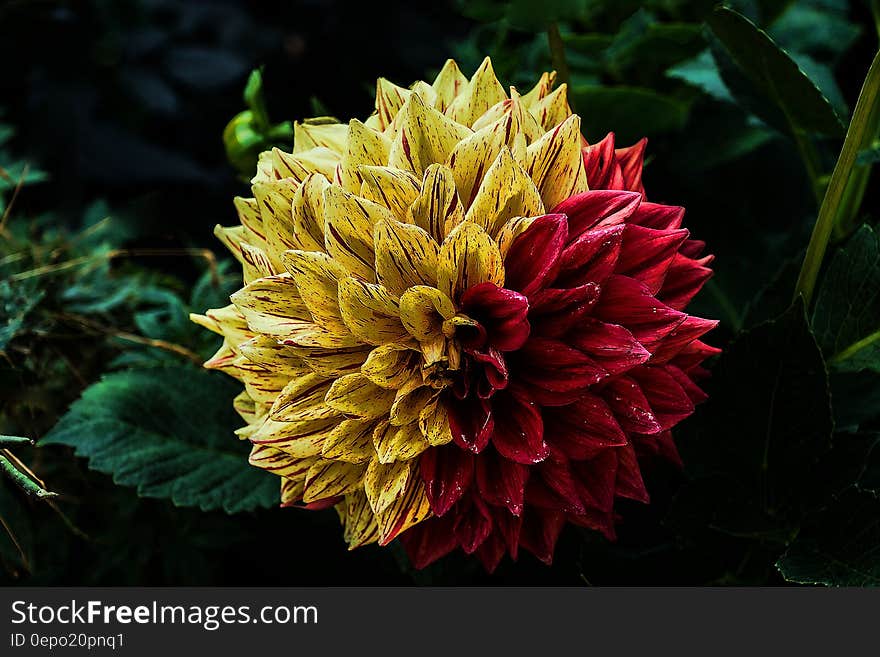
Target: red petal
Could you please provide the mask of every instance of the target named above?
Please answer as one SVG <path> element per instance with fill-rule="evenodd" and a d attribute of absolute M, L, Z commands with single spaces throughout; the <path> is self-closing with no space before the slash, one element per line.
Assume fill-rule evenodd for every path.
<path fill-rule="evenodd" d="M 582 514 L 572 514 L 567 517 L 572 524 L 590 529 L 599 531 L 610 541 L 616 540 L 614 524 L 614 517 L 612 512 L 606 513 L 590 509 Z"/>
<path fill-rule="evenodd" d="M 566 392 L 583 389 L 595 384 L 608 376 L 607 372 L 592 359 L 582 352 L 558 340 L 543 338 L 531 338 L 517 354 L 521 367 L 518 371 L 519 378 L 533 385 L 554 392 Z"/>
<path fill-rule="evenodd" d="M 479 322 L 486 330 L 489 345 L 500 351 L 511 351 L 519 349 L 529 336 L 529 323 L 527 319 L 529 308 L 529 304 L 526 297 L 510 289 L 501 288 L 490 282 L 485 282 L 467 289 L 461 297 L 462 311 Z"/>
<path fill-rule="evenodd" d="M 615 487 L 617 496 L 635 500 L 644 503 L 649 503 L 650 497 L 644 483 L 634 448 L 630 443 L 616 450 L 618 458 L 618 464 Z"/>
<path fill-rule="evenodd" d="M 662 367 L 643 367 L 633 371 L 629 374 L 636 380 L 649 403 L 654 415 L 663 430 L 667 430 L 693 413 L 694 405 L 687 393 L 674 377 Z"/>
<path fill-rule="evenodd" d="M 594 308 L 594 316 L 609 323 L 619 324 L 626 327 L 647 350 L 653 351 L 654 347 L 686 319 L 686 315 L 667 306 L 655 299 L 644 284 L 629 277 L 615 275 L 608 278 L 603 285 L 601 297 Z"/>
<path fill-rule="evenodd" d="M 576 240 L 568 244 L 560 258 L 560 271 L 553 287 L 572 287 L 592 282 L 600 283 L 613 273 L 621 250 L 624 225 L 617 225 L 586 231 Z"/>
<path fill-rule="evenodd" d="M 555 546 L 566 520 L 563 512 L 534 509 L 526 511 L 520 537 L 520 544 L 531 552 L 540 560 L 550 566 Z"/>
<path fill-rule="evenodd" d="M 583 157 L 589 189 L 620 190 L 624 189 L 624 180 L 620 166 L 615 155 L 615 137 L 613 132 L 609 132 L 604 139 L 593 145 L 583 148 Z"/>
<path fill-rule="evenodd" d="M 462 448 L 475 453 L 481 452 L 487 445 L 494 429 L 494 422 L 491 405 L 488 400 L 468 396 L 464 399 L 452 400 L 447 403 L 447 407 L 450 426 L 454 442 Z"/>
<path fill-rule="evenodd" d="M 601 450 L 626 444 L 627 438 L 607 403 L 602 398 L 590 393 L 586 393 L 574 404 L 545 413 L 545 430 L 548 442 L 574 460 L 583 460 L 595 457 Z"/>
<path fill-rule="evenodd" d="M 508 372 L 506 362 L 502 354 L 490 347 L 487 351 L 470 351 L 466 352 L 481 366 L 481 376 L 478 381 L 477 390 L 478 397 L 485 399 L 490 398 L 496 390 L 504 389 L 508 382 Z"/>
<path fill-rule="evenodd" d="M 522 513 L 525 485 L 529 477 L 529 468 L 524 465 L 509 460 L 501 456 L 494 450 L 486 449 L 476 461 L 476 479 L 478 490 L 482 496 L 490 505 L 504 507 L 512 514 L 517 516 Z"/>
<path fill-rule="evenodd" d="M 486 506 L 478 496 L 467 497 L 468 504 L 459 507 L 460 511 L 456 515 L 454 530 L 456 538 L 464 551 L 468 554 L 472 554 L 486 539 L 492 530 L 492 519 Z"/>
<path fill-rule="evenodd" d="M 656 418 L 647 399 L 638 384 L 631 378 L 626 375 L 609 380 L 601 393 L 623 429 L 634 433 L 653 434 L 658 433 L 662 428 Z"/>
<path fill-rule="evenodd" d="M 505 286 L 528 296 L 548 285 L 554 279 L 558 266 L 558 260 L 566 241 L 568 232 L 566 215 L 554 214 L 539 217 L 522 233 L 514 239 L 505 258 Z"/>
<path fill-rule="evenodd" d="M 721 350 L 706 344 L 699 340 L 694 340 L 681 350 L 670 362 L 678 367 L 694 379 L 698 379 L 695 368 L 707 358 L 719 354 Z"/>
<path fill-rule="evenodd" d="M 501 456 L 518 463 L 531 464 L 539 462 L 548 456 L 549 450 L 543 439 L 543 423 L 537 406 L 527 394 L 520 389 L 503 391 L 493 398 L 493 410 L 495 418 L 494 433 L 491 440 Z"/>
<path fill-rule="evenodd" d="M 677 229 L 681 227 L 685 212 L 685 208 L 678 206 L 673 206 L 648 202 L 643 200 L 636 212 L 632 216 L 627 224 L 634 224 L 653 229 L 664 230 Z"/>
<path fill-rule="evenodd" d="M 530 313 L 531 329 L 532 335 L 536 337 L 559 338 L 574 328 L 580 326 L 591 313 L 593 305 L 598 301 L 600 294 L 600 288 L 591 282 L 578 287 L 562 289 L 553 288 L 542 290 L 533 300 L 534 304 Z"/>
<path fill-rule="evenodd" d="M 433 517 L 418 524 L 401 534 L 399 538 L 413 565 L 417 569 L 422 569 L 452 551 L 458 544 L 454 531 L 454 517 L 450 515 L 442 518 Z"/>
<path fill-rule="evenodd" d="M 596 457 L 583 461 L 573 461 L 571 467 L 575 473 L 581 499 L 587 507 L 595 509 L 603 513 L 609 513 L 613 510 L 618 463 L 617 448 L 602 450 Z"/>
<path fill-rule="evenodd" d="M 708 320 L 693 316 L 686 316 L 685 320 L 663 338 L 654 348 L 651 363 L 660 363 L 668 361 L 678 353 L 685 349 L 685 347 L 719 325 L 717 320 Z"/>
<path fill-rule="evenodd" d="M 691 400 L 695 405 L 701 403 L 707 399 L 708 395 L 697 386 L 689 376 L 679 368 L 673 365 L 667 364 L 666 367 L 667 372 L 676 379 L 688 395 Z"/>
<path fill-rule="evenodd" d="M 503 539 L 497 532 L 493 531 L 483 543 L 477 549 L 476 553 L 486 571 L 491 575 L 500 563 L 507 549 Z"/>
<path fill-rule="evenodd" d="M 621 168 L 625 189 L 637 191 L 643 195 L 645 191 L 642 182 L 642 175 L 644 155 L 648 139 L 644 138 L 632 146 L 616 150 L 616 158 Z"/>
<path fill-rule="evenodd" d="M 639 193 L 626 191 L 592 190 L 571 197 L 562 202 L 554 209 L 552 213 L 562 213 L 568 215 L 568 243 L 575 241 L 581 234 L 587 230 L 599 227 L 620 224 L 627 220 L 636 210 L 642 198 Z"/>
<path fill-rule="evenodd" d="M 452 445 L 447 445 L 428 449 L 422 455 L 419 462 L 421 476 L 426 486 L 426 493 L 433 512 L 436 516 L 442 516 L 446 514 L 470 486 L 473 479 L 474 459 L 470 453 Z"/>
<path fill-rule="evenodd" d="M 661 290 L 658 296 L 666 305 L 679 310 L 684 309 L 713 274 L 712 270 L 699 264 L 697 261 L 678 253 L 673 260 L 668 270 Z"/>
<path fill-rule="evenodd" d="M 642 281 L 652 295 L 657 294 L 661 288 L 667 272 L 677 254 L 679 248 L 689 234 L 686 229 L 668 231 L 658 230 L 632 225 L 627 225 L 623 235 L 622 245 L 615 272 Z"/>
<path fill-rule="evenodd" d="M 552 493 L 558 497 L 561 503 L 556 508 L 571 513 L 583 513 L 585 509 L 582 503 L 577 482 L 575 480 L 575 476 L 570 467 L 569 460 L 560 452 L 551 451 L 550 456 L 536 467 L 543 483 Z"/>
<path fill-rule="evenodd" d="M 627 329 L 619 325 L 606 323 L 591 319 L 583 320 L 578 332 L 569 338 L 570 344 L 592 357 L 606 370 L 612 375 L 621 373 L 637 366 L 647 361 L 651 355 L 635 338 Z"/>

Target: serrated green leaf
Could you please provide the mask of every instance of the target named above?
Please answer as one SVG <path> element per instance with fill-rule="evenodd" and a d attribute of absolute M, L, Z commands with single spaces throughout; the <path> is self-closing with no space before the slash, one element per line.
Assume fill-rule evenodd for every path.
<path fill-rule="evenodd" d="M 101 381 L 91 386 L 42 441 L 41 445 L 66 445 L 74 447 L 77 455 L 87 458 L 92 469 L 112 475 L 117 484 L 136 487 L 140 496 L 171 499 L 178 506 L 195 506 L 205 510 L 221 509 L 231 513 L 272 506 L 278 502 L 279 488 L 277 477 L 247 465 L 247 444 L 241 444 L 232 432 L 241 422 L 232 409 L 232 399 L 240 387 L 226 377 L 193 367 L 180 366 L 139 371 L 133 370 L 106 375 Z"/>
<path fill-rule="evenodd" d="M 843 124 L 830 103 L 790 56 L 775 43 L 769 35 L 739 13 L 721 6 L 706 20 L 713 33 L 746 76 L 769 98 L 778 106 L 795 129 L 827 135 L 840 135 L 843 131 Z"/>
<path fill-rule="evenodd" d="M 870 226 L 864 225 L 851 238 L 846 245 L 836 253 L 824 277 L 818 294 L 812 323 L 818 340 L 828 358 L 835 368 L 845 371 L 855 371 L 869 369 L 880 372 L 880 238 Z"/>
<path fill-rule="evenodd" d="M 829 507 L 814 517 L 809 525 L 805 527 L 776 564 L 779 571 L 788 581 L 806 584 L 822 584 L 832 586 L 880 586 L 880 498 L 869 492 L 851 488 L 845 492 Z"/>

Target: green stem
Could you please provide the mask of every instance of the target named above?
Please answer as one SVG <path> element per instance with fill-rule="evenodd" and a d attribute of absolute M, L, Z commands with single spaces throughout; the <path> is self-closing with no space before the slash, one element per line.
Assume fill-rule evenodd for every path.
<path fill-rule="evenodd" d="M 0 470 L 18 486 L 23 492 L 32 497 L 40 499 L 55 497 L 57 494 L 44 489 L 23 472 L 14 466 L 14 464 L 5 457 L 0 454 Z"/>
<path fill-rule="evenodd" d="M 0 435 L 0 447 L 4 448 L 22 445 L 32 445 L 35 443 L 29 438 L 17 436 Z"/>
<path fill-rule="evenodd" d="M 850 345 L 833 356 L 829 359 L 829 363 L 836 364 L 844 361 L 850 358 L 863 349 L 869 347 L 880 339 L 880 331 L 876 331 Z"/>
<path fill-rule="evenodd" d="M 866 77 L 853 114 L 840 155 L 836 163 L 820 208 L 806 252 L 795 289 L 794 299 L 802 295 L 807 306 L 809 305 L 832 231 L 839 218 L 841 209 L 858 153 L 863 146 L 872 142 L 878 126 L 870 124 L 876 123 L 878 101 L 880 92 L 880 51 L 873 60 Z M 852 201 L 848 201 L 846 207 L 852 207 Z"/>
<path fill-rule="evenodd" d="M 570 82 L 570 71 L 566 56 L 564 43 L 560 33 L 558 25 L 555 21 L 548 25 L 547 31 L 548 43 L 551 56 L 552 65 L 556 69 L 558 82 L 566 84 Z"/>

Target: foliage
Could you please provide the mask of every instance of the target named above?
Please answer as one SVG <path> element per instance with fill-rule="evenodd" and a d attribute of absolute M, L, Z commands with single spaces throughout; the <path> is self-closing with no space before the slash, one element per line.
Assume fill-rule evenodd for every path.
<path fill-rule="evenodd" d="M 38 584 L 522 583 L 880 585 L 877 545 L 880 516 L 880 245 L 876 230 L 877 92 L 865 86 L 863 122 L 852 115 L 878 39 L 865 4 L 846 0 L 732 1 L 722 10 L 709 1 L 470 0 L 416 10 L 394 4 L 406 31 L 364 9 L 351 9 L 350 27 L 330 20 L 343 9 L 331 0 L 272 12 L 234 1 L 214 6 L 147 0 L 108 4 L 94 0 L 76 14 L 54 1 L 0 10 L 0 48 L 23 69 L 2 82 L 8 104 L 0 130 L 0 433 L 43 440 L 0 447 L 2 457 L 59 496 L 48 501 L 31 498 L 9 479 L 0 479 L 0 578 Z M 311 513 L 272 508 L 277 492 L 262 474 L 245 466 L 229 401 L 237 386 L 194 366 L 215 352 L 219 341 L 188 321 L 188 313 L 224 305 L 239 282 L 236 267 L 213 257 L 210 227 L 233 222 L 232 195 L 241 193 L 257 152 L 270 145 L 290 146 L 289 122 L 315 114 L 366 117 L 374 77 L 390 68 L 393 81 L 404 85 L 452 55 L 471 71 L 489 53 L 500 77 L 523 89 L 539 72 L 555 65 L 566 82 L 590 143 L 614 130 L 619 147 L 649 137 L 646 185 L 650 199 L 687 206 L 686 226 L 716 254 L 715 277 L 691 307 L 695 314 L 723 320 L 707 341 L 724 349 L 705 384 L 711 397 L 676 433 L 686 467 L 683 473 L 658 468 L 648 480 L 652 506 L 623 505 L 620 538 L 614 545 L 585 531 L 567 530 L 551 569 L 524 557 L 489 577 L 458 556 L 416 574 L 391 551 L 368 548 L 346 555 L 329 512 Z M 831 229 L 810 252 L 817 279 L 812 298 L 792 297 L 827 187 L 839 191 Z M 50 60 L 31 45 L 33 32 L 70 44 L 71 61 Z M 831 179 L 847 127 L 860 129 L 836 181 Z M 242 108 L 247 72 L 263 66 L 249 86 Z M 241 555 L 257 556 L 247 570 L 241 569 Z"/>

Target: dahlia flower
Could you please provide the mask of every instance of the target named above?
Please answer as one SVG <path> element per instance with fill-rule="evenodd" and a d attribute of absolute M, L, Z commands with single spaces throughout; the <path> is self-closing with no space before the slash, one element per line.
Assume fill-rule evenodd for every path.
<path fill-rule="evenodd" d="M 546 74 L 524 96 L 499 84 L 488 57 L 469 81 L 450 59 L 432 84 L 418 81 L 408 89 L 378 80 L 374 114 L 364 122 L 315 119 L 296 125 L 294 152 L 263 152 L 252 185 L 253 198 L 236 198 L 240 225 L 215 232 L 242 264 L 245 286 L 231 297 L 231 305 L 192 318 L 224 338 L 223 347 L 205 364 L 240 379 L 245 387 L 234 403 L 245 424 L 237 433 L 252 444 L 250 463 L 280 476 L 282 506 L 336 507 L 350 547 L 400 538 L 418 568 L 458 547 L 477 555 L 491 571 L 506 553 L 516 558 L 520 545 L 548 562 L 566 521 L 614 536 L 616 498 L 648 499 L 639 466 L 652 457 L 678 461 L 670 431 L 704 396 L 695 383 L 703 360 L 716 351 L 698 339 L 716 323 L 687 315 L 683 310 L 711 274 L 702 246 L 681 227 L 684 209 L 645 201 L 641 178 L 645 142 L 616 150 L 613 136 L 588 146 L 568 105 L 565 84 L 553 90 L 554 74 Z"/>

